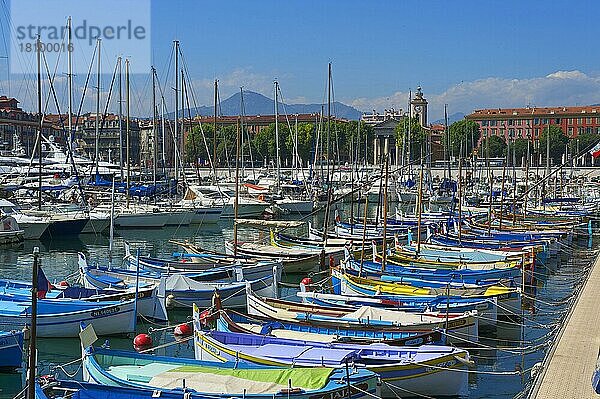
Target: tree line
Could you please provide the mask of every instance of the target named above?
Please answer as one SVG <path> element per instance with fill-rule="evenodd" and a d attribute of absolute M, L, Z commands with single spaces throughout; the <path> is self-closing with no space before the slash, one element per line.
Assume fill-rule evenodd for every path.
<path fill-rule="evenodd" d="M 279 154 L 282 165 L 291 165 L 293 156 L 296 152 L 303 165 L 314 161 L 316 152 L 318 161 L 326 161 L 328 155 L 330 162 L 343 163 L 359 160 L 361 163 L 366 153 L 367 159 L 372 159 L 373 127 L 362 122 L 354 121 L 343 122 L 337 121 L 332 121 L 329 125 L 329 149 L 327 143 L 327 124 L 304 123 L 292 124 L 279 123 Z M 243 154 L 243 162 L 248 166 L 252 158 L 256 165 L 262 165 L 265 161 L 269 163 L 275 163 L 277 154 L 275 122 L 254 133 L 245 128 L 240 132 L 241 144 L 240 154 Z M 185 160 L 189 165 L 198 161 L 200 165 L 208 165 L 213 156 L 214 148 L 214 125 L 210 124 L 196 125 L 187 135 L 185 145 Z M 232 163 L 235 158 L 238 126 L 234 125 L 222 125 L 217 127 L 216 144 L 216 167 L 222 167 Z"/>

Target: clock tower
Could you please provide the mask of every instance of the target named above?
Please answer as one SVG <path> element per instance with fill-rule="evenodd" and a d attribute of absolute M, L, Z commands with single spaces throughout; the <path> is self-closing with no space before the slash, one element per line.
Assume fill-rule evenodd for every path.
<path fill-rule="evenodd" d="M 416 93 L 414 98 L 410 102 L 410 114 L 411 118 L 417 117 L 421 126 L 427 126 L 427 102 L 423 95 L 422 91 L 420 86 L 419 86 Z"/>

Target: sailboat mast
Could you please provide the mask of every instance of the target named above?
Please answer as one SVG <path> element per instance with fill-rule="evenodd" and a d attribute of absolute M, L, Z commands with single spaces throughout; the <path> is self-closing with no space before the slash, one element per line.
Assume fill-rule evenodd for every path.
<path fill-rule="evenodd" d="M 275 98 L 275 129 L 276 151 L 276 181 L 277 193 L 281 192 L 280 191 L 280 160 L 279 141 L 278 112 L 278 82 L 276 81 L 274 82 Z"/>
<path fill-rule="evenodd" d="M 121 181 L 123 181 L 124 176 L 123 173 L 123 137 L 122 120 L 123 118 L 122 105 L 122 59 L 119 55 L 118 60 L 118 70 L 119 78 L 118 85 L 119 97 L 118 101 L 119 117 L 118 125 L 119 133 L 119 161 Z"/>
<path fill-rule="evenodd" d="M 42 103 L 42 99 L 41 70 L 41 45 L 40 36 L 38 33 L 36 46 L 37 54 L 37 94 L 38 108 L 39 122 L 37 139 L 38 143 L 38 190 L 38 210 L 42 210 L 42 134 L 43 124 Z"/>
<path fill-rule="evenodd" d="M 72 102 L 73 100 L 72 89 L 72 32 L 71 17 L 68 17 L 67 26 L 67 36 L 68 44 L 67 49 L 68 71 L 67 75 L 68 81 L 68 128 L 69 132 L 68 139 L 69 140 L 68 144 L 71 154 L 71 158 L 73 155 L 73 141 L 74 141 L 72 125 Z"/>
<path fill-rule="evenodd" d="M 238 217 L 239 197 L 239 166 L 240 144 L 240 122 L 239 117 L 236 126 L 236 148 L 235 171 L 235 191 L 234 214 L 234 223 L 233 227 L 234 231 L 234 257 L 237 257 L 238 243 L 238 236 L 237 221 Z"/>
<path fill-rule="evenodd" d="M 331 109 L 331 80 L 332 76 L 331 65 L 331 61 L 328 65 L 328 100 L 327 123 L 326 148 L 327 175 L 327 182 L 328 190 L 329 192 L 330 180 L 330 166 L 329 162 L 330 158 L 330 131 Z M 328 218 L 328 215 L 325 216 Z"/>
<path fill-rule="evenodd" d="M 96 107 L 95 130 L 95 157 L 96 175 L 98 174 L 99 162 L 99 145 L 100 107 L 100 84 L 101 62 L 101 39 L 97 39 L 97 70 L 96 103 Z"/>
<path fill-rule="evenodd" d="M 130 118 L 130 92 L 129 69 L 129 59 L 125 59 L 125 71 L 126 77 L 125 81 L 126 99 L 126 162 L 127 166 L 126 175 L 126 206 L 129 207 L 130 195 L 129 190 L 130 192 Z"/>
<path fill-rule="evenodd" d="M 174 167 L 175 177 L 176 181 L 179 177 L 178 161 L 178 152 L 177 148 L 179 139 L 179 133 L 178 124 L 179 114 L 178 109 L 179 105 L 178 101 L 179 81 L 179 64 L 178 66 L 179 58 L 178 60 L 179 52 L 179 41 L 175 39 L 174 43 L 175 61 L 175 110 L 174 133 L 174 139 L 175 143 L 174 150 L 175 151 L 174 158 Z"/>
<path fill-rule="evenodd" d="M 423 164 L 421 159 L 421 165 L 419 177 L 419 181 L 418 200 L 417 202 L 418 206 L 417 213 L 418 211 L 417 228 L 417 255 L 421 254 L 420 253 L 421 245 L 421 233 L 422 211 L 423 207 L 422 206 L 422 201 L 423 179 L 424 175 L 423 174 Z"/>
<path fill-rule="evenodd" d="M 381 268 L 382 272 L 385 271 L 387 256 L 387 222 L 388 200 L 388 185 L 389 163 L 389 154 L 385 154 L 385 181 L 383 197 L 383 243 L 382 264 Z"/>
<path fill-rule="evenodd" d="M 407 163 L 409 167 L 409 172 L 410 174 L 412 168 L 411 163 L 411 136 L 412 120 L 412 116 L 413 118 L 412 112 L 409 112 L 408 131 L 407 140 L 406 138 L 407 152 Z M 410 110 L 410 108 L 412 100 L 412 92 L 413 91 L 409 90 L 409 97 L 408 101 L 409 101 L 408 105 Z"/>
<path fill-rule="evenodd" d="M 218 81 L 219 80 L 215 79 L 214 84 L 214 119 L 213 142 L 213 172 L 214 170 L 213 182 L 216 183 L 217 179 L 217 160 L 216 156 L 217 152 L 217 132 L 218 124 L 217 126 L 218 98 Z"/>
<path fill-rule="evenodd" d="M 156 72 L 154 67 L 152 65 L 151 69 L 152 77 L 152 112 L 153 116 L 152 123 L 152 137 L 153 143 L 152 148 L 153 148 L 152 152 L 153 178 L 153 185 L 156 190 L 156 171 L 157 153 L 157 143 L 156 122 L 157 118 L 156 111 L 156 83 L 155 78 Z"/>
<path fill-rule="evenodd" d="M 462 245 L 462 141 L 461 143 L 458 162 L 458 179 L 457 183 L 458 187 L 458 237 L 459 245 Z"/>

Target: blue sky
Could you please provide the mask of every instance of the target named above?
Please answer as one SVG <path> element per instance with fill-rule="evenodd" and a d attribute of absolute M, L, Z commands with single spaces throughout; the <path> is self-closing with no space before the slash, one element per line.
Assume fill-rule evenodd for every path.
<path fill-rule="evenodd" d="M 405 106 L 408 90 L 421 85 L 425 94 L 430 99 L 432 118 L 440 118 L 444 103 L 449 103 L 449 112 L 470 112 L 473 108 L 536 105 L 574 105 L 600 101 L 600 57 L 594 45 L 600 35 L 600 3 L 592 1 L 353 1 L 151 1 L 152 60 L 163 77 L 171 53 L 172 39 L 180 40 L 199 103 L 210 103 L 212 79 L 217 78 L 221 81 L 221 97 L 226 98 L 241 86 L 271 96 L 273 79 L 278 78 L 285 98 L 290 102 L 322 102 L 325 95 L 327 62 L 332 62 L 336 99 L 365 110 Z M 147 76 L 138 76 L 137 93 L 140 105 L 147 100 Z M 126 6 L 124 12 L 136 12 Z"/>

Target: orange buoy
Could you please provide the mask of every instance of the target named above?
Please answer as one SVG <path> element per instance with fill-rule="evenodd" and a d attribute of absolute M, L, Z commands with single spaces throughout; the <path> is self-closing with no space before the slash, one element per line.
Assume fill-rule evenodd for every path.
<path fill-rule="evenodd" d="M 183 323 L 181 324 L 180 324 L 174 328 L 174 335 L 179 336 L 188 336 L 192 334 L 192 329 L 188 323 Z"/>

